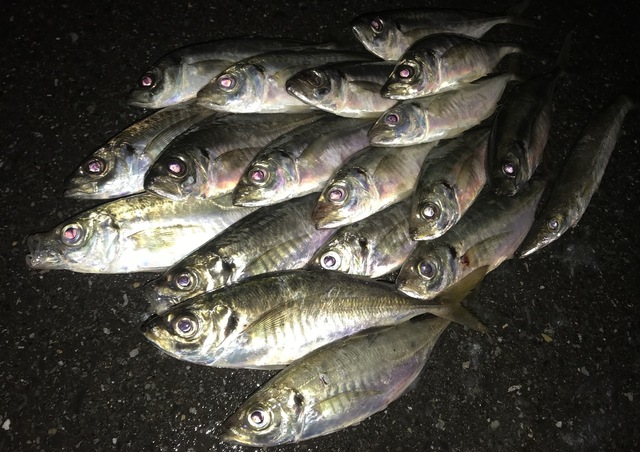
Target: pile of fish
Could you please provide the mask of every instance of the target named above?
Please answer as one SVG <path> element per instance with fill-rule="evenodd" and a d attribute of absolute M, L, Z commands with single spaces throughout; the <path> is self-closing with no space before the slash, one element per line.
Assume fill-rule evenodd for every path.
<path fill-rule="evenodd" d="M 153 314 L 142 324 L 143 335 L 159 348 L 178 359 L 207 366 L 282 370 L 246 401 L 223 425 L 222 440 L 257 447 L 301 441 L 348 427 L 387 407 L 418 377 L 440 335 L 452 321 L 483 332 L 487 327 L 461 303 L 484 276 L 514 255 L 527 256 L 554 241 L 578 223 L 600 181 L 627 112 L 637 104 L 623 94 L 590 120 L 560 171 L 539 171 L 552 123 L 553 94 L 565 72 L 571 38 L 567 38 L 553 70 L 531 78 L 495 69 L 507 55 L 524 52 L 521 46 L 480 40 L 489 29 L 498 24 L 532 26 L 521 14 L 527 1 L 502 14 L 426 9 L 384 11 L 360 16 L 351 23 L 356 37 L 369 52 L 334 45 L 264 38 L 225 39 L 173 51 L 150 68 L 130 94 L 130 105 L 159 110 L 127 128 L 87 158 L 65 183 L 65 196 L 83 199 L 113 199 L 28 239 L 30 268 L 98 273 L 165 272 L 143 288 Z"/>

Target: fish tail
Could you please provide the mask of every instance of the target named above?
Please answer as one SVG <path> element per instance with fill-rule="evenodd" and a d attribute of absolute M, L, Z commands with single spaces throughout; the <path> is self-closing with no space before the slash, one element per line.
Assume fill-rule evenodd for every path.
<path fill-rule="evenodd" d="M 437 299 L 441 304 L 432 314 L 463 325 L 480 332 L 489 332 L 488 328 L 477 316 L 464 306 L 462 305 L 462 301 L 467 298 L 471 291 L 479 285 L 488 271 L 488 267 L 484 266 L 475 270 L 443 293 Z"/>
<path fill-rule="evenodd" d="M 523 14 L 530 4 L 531 0 L 522 0 L 505 10 L 505 15 L 509 17 L 508 23 L 514 25 L 523 26 L 531 28 L 538 28 L 537 23 L 530 19 L 522 17 Z"/>

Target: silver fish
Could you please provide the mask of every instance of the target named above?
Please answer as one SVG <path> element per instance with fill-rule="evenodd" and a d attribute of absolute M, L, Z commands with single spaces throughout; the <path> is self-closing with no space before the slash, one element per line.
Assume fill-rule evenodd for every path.
<path fill-rule="evenodd" d="M 255 209 L 233 206 L 230 196 L 213 200 L 191 200 L 187 202 L 175 202 L 146 193 L 123 198 L 95 207 L 68 220 L 48 232 L 35 234 L 28 237 L 29 254 L 26 259 L 29 268 L 50 270 L 61 269 L 87 273 L 119 273 L 163 271 L 228 227 Z"/>
<path fill-rule="evenodd" d="M 259 152 L 247 167 L 234 191 L 234 203 L 239 205 L 258 206 L 273 204 L 281 201 L 321 190 L 326 181 L 345 159 L 369 144 L 367 133 L 374 121 L 359 119 L 346 119 L 331 114 L 314 122 L 303 125 L 275 139 Z"/>
<path fill-rule="evenodd" d="M 407 49 L 418 40 L 427 36 L 440 33 L 451 33 L 480 38 L 497 24 L 510 24 L 528 26 L 532 26 L 532 21 L 518 17 L 528 6 L 530 0 L 525 0 L 508 9 L 504 15 L 462 10 L 423 8 L 391 10 L 363 14 L 352 21 L 352 30 L 358 39 L 369 51 L 385 60 L 398 60 Z"/>
<path fill-rule="evenodd" d="M 161 108 L 194 99 L 199 90 L 203 87 L 222 71 L 239 60 L 262 53 L 272 51 L 279 48 L 298 48 L 315 45 L 293 40 L 272 38 L 231 38 L 187 46 L 170 52 L 149 68 L 129 94 L 128 105 L 144 108 Z"/>
<path fill-rule="evenodd" d="M 490 73 L 495 67 L 506 55 L 523 51 L 521 47 L 513 44 L 492 43 L 461 35 L 451 34 L 436 34 L 428 36 L 417 41 L 402 55 L 381 90 L 381 95 L 393 99 L 408 99 L 427 96 L 433 94 L 459 88 Z"/>
<path fill-rule="evenodd" d="M 409 235 L 415 240 L 430 240 L 441 236 L 458 222 L 476 198 L 486 183 L 485 161 L 489 135 L 489 128 L 479 128 L 470 131 L 452 140 L 442 142 L 430 152 L 424 162 L 412 197 L 409 218 Z"/>
<path fill-rule="evenodd" d="M 147 284 L 145 293 L 155 312 L 162 312 L 172 305 L 205 292 L 209 292 L 251 276 L 263 273 L 300 268 L 307 263 L 315 251 L 335 231 L 329 230 L 317 230 L 311 220 L 311 213 L 319 195 L 316 193 L 273 206 L 267 209 L 259 209 L 236 223 L 171 267 L 159 278 Z"/>
<path fill-rule="evenodd" d="M 228 114 L 216 115 L 199 123 L 172 141 L 147 173 L 144 182 L 145 189 L 161 196 L 176 200 L 192 197 L 216 197 L 232 192 L 239 180 L 245 168 L 262 148 L 275 138 L 301 125 L 310 123 L 320 118 L 324 113 L 307 113 L 305 114 L 246 114 L 238 115 Z"/>
<path fill-rule="evenodd" d="M 316 272 L 301 270 L 293 270 L 259 275 L 242 280 L 235 284 L 187 300 L 158 315 L 151 316 L 142 326 L 143 334 L 157 347 L 176 358 L 198 364 L 214 366 L 273 368 L 282 367 L 286 362 L 256 363 L 240 362 L 242 333 L 254 324 L 272 313 L 276 313 L 280 306 L 311 305 L 310 315 L 322 316 L 325 311 L 329 317 L 333 311 L 342 313 L 333 316 L 335 326 L 326 325 L 327 330 L 344 331 L 361 328 L 364 317 L 377 315 L 389 322 L 407 316 L 406 309 L 413 309 L 413 315 L 423 312 L 429 312 L 480 330 L 485 330 L 485 326 L 459 304 L 443 304 L 438 301 L 427 303 L 422 300 L 412 300 L 398 293 L 393 285 L 337 272 Z M 322 330 L 323 324 L 310 318 L 308 323 L 293 325 L 294 329 L 304 328 L 310 331 Z M 352 308 L 355 302 L 368 306 L 366 314 Z M 286 347 L 294 350 L 291 340 L 286 340 Z M 235 351 L 239 354 L 235 358 L 228 354 Z M 360 319 L 348 319 L 349 314 Z M 317 303 L 327 305 L 318 309 Z M 274 321 L 276 326 L 284 319 Z"/>
<path fill-rule="evenodd" d="M 224 70 L 207 86 L 198 93 L 198 102 L 208 108 L 220 111 L 240 113 L 255 112 L 267 113 L 298 112 L 309 111 L 312 107 L 286 92 L 286 83 L 289 78 L 301 70 L 331 62 L 348 61 L 366 61 L 371 59 L 368 55 L 356 52 L 321 50 L 314 49 L 301 51 L 277 51 L 266 53 L 242 60 Z"/>
<path fill-rule="evenodd" d="M 420 168 L 427 155 L 438 142 L 433 142 L 399 149 L 387 147 L 367 147 L 358 152 L 344 162 L 327 183 L 312 214 L 318 228 L 335 228 L 359 221 L 386 207 L 410 196 L 413 191 Z"/>
<path fill-rule="evenodd" d="M 519 257 L 525 257 L 555 241 L 569 229 L 576 226 L 586 210 L 592 197 L 599 185 L 618 138 L 624 119 L 629 111 L 638 107 L 638 102 L 625 95 L 621 95 L 589 121 L 573 149 L 564 162 L 563 168 L 551 191 L 547 203 L 533 225 L 530 232 L 518 251 Z"/>
<path fill-rule="evenodd" d="M 397 102 L 381 96 L 380 91 L 394 67 L 392 62 L 356 62 L 334 63 L 301 71 L 290 78 L 286 84 L 287 91 L 309 105 L 340 116 L 358 118 L 378 118 L 382 112 L 392 107 Z"/>
<path fill-rule="evenodd" d="M 497 111 L 493 123 L 486 163 L 489 184 L 497 193 L 512 196 L 531 178 L 542 159 L 543 153 L 550 133 L 554 93 L 566 65 L 571 39 L 571 32 L 565 40 L 554 71 L 540 75 L 515 86 Z"/>
<path fill-rule="evenodd" d="M 109 199 L 142 192 L 144 177 L 152 164 L 172 139 L 196 123 L 213 114 L 211 110 L 192 104 L 182 104 L 157 111 L 129 127 L 111 139 L 85 160 L 65 181 L 65 197 L 88 199 Z"/>
<path fill-rule="evenodd" d="M 404 146 L 454 137 L 478 124 L 489 117 L 493 113 L 500 98 L 508 82 L 516 79 L 515 75 L 508 73 L 481 79 L 458 89 L 430 96 L 402 101 L 384 113 L 374 125 L 369 133 L 371 144 L 375 146 Z"/>
<path fill-rule="evenodd" d="M 479 197 L 458 223 L 442 236 L 433 240 L 419 242 L 413 252 L 402 267 L 396 281 L 398 289 L 409 296 L 426 299 L 431 299 L 463 278 L 475 269 L 486 266 L 489 273 L 505 260 L 511 258 L 531 227 L 539 200 L 544 190 L 545 182 L 541 180 L 532 180 L 528 187 L 513 197 L 499 196 L 492 192 L 487 192 Z"/>
<path fill-rule="evenodd" d="M 409 235 L 409 223 L 410 199 L 406 199 L 390 206 L 360 221 L 343 227 L 336 232 L 325 244 L 321 246 L 310 260 L 307 268 L 314 270 L 331 270 L 374 278 L 378 278 L 399 269 L 416 245 Z"/>
<path fill-rule="evenodd" d="M 220 437 L 222 441 L 258 447 L 265 447 L 298 442 L 337 431 L 356 424 L 387 407 L 390 403 L 405 393 L 421 372 L 438 339 L 450 322 L 439 317 L 421 316 L 398 325 L 378 328 L 343 338 L 316 350 L 295 361 L 270 380 L 244 402 L 240 408 L 223 423 Z M 441 299 L 442 304 L 450 303 Z"/>

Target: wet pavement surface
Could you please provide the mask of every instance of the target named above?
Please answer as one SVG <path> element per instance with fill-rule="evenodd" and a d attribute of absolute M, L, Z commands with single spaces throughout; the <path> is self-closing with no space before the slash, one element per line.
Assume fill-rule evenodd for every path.
<path fill-rule="evenodd" d="M 27 234 L 49 229 L 95 203 L 62 198 L 62 182 L 86 156 L 145 112 L 125 105 L 126 93 L 148 65 L 175 47 L 220 38 L 251 34 L 323 41 L 339 39 L 356 44 L 347 24 L 359 13 L 388 8 L 389 2 L 325 1 L 294 2 L 202 1 L 156 3 L 117 0 L 112 2 L 6 2 L 0 4 L 3 51 L 0 57 L 0 205 L 4 214 L 0 229 L 0 267 L 3 276 L 0 297 L 0 451 L 105 450 L 162 451 L 244 450 L 218 441 L 218 427 L 272 372 L 200 368 L 160 354 L 138 331 L 147 308 L 139 288 L 154 274 L 94 275 L 29 270 L 25 264 Z M 443 335 L 423 373 L 412 389 L 382 412 L 356 426 L 334 434 L 276 450 L 352 451 L 449 450 L 637 450 L 640 446 L 640 359 L 640 330 L 637 271 L 640 261 L 640 114 L 630 113 L 599 189 L 578 226 L 549 247 L 525 259 L 508 261 L 490 275 L 469 304 L 493 331 L 486 336 L 453 324 Z M 560 156 L 570 148 L 588 118 L 624 88 L 634 87 L 640 79 L 640 6 L 635 2 L 532 1 L 525 15 L 538 22 L 538 30 L 505 26 L 492 29 L 486 39 L 525 43 L 554 57 L 566 34 L 575 27 L 570 73 L 558 86 L 554 124 L 548 146 Z M 404 1 L 398 5 L 478 8 L 478 3 L 461 0 L 453 2 Z M 509 0 L 482 4 L 486 11 L 500 11 L 511 5 Z M 531 74 L 550 68 L 528 60 L 522 70 Z"/>

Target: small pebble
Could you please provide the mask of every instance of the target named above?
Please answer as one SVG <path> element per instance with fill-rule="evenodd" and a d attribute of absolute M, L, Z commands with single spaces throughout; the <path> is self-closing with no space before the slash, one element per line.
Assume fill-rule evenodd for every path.
<path fill-rule="evenodd" d="M 135 348 L 136 349 L 131 350 L 129 354 L 130 357 L 132 358 L 136 357 L 139 353 L 139 349 Z"/>

